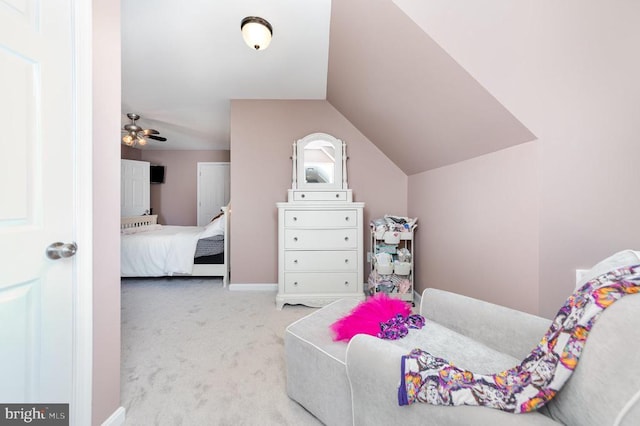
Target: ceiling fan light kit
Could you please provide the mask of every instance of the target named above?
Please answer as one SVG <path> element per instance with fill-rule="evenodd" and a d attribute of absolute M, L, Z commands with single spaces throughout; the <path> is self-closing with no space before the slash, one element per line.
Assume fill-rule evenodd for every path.
<path fill-rule="evenodd" d="M 132 147 L 136 145 L 145 146 L 148 142 L 147 138 L 159 141 L 166 141 L 166 138 L 158 136 L 159 132 L 154 129 L 145 129 L 137 125 L 136 120 L 140 119 L 140 115 L 133 113 L 127 113 L 127 117 L 131 120 L 131 124 L 126 124 L 123 129 L 124 134 L 121 141 L 126 145 Z"/>
<path fill-rule="evenodd" d="M 269 46 L 273 33 L 273 29 L 270 23 L 266 20 L 260 17 L 252 16 L 244 18 L 241 22 L 241 29 L 244 41 L 251 48 L 257 50 L 264 50 Z"/>

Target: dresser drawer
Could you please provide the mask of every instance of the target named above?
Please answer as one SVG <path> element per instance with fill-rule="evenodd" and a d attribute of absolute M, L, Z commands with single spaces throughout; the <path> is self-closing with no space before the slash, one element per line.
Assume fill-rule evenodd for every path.
<path fill-rule="evenodd" d="M 299 191 L 294 191 L 293 198 L 294 201 L 347 201 L 347 191 Z"/>
<path fill-rule="evenodd" d="M 342 227 L 357 227 L 357 210 L 317 210 L 313 211 L 293 210 L 286 210 L 284 219 L 285 227 L 298 227 L 302 228 L 307 227 L 321 228 Z"/>
<path fill-rule="evenodd" d="M 285 251 L 285 271 L 357 271 L 357 251 L 303 251 L 295 250 L 295 251 Z"/>
<path fill-rule="evenodd" d="M 356 272 L 350 273 L 301 273 L 289 272 L 285 274 L 285 293 L 352 293 L 358 291 L 357 278 L 358 274 Z"/>
<path fill-rule="evenodd" d="M 329 249 L 337 250 L 344 249 L 355 249 L 358 245 L 356 229 L 331 229 L 325 230 L 317 229 L 284 229 L 284 249 L 316 250 Z"/>

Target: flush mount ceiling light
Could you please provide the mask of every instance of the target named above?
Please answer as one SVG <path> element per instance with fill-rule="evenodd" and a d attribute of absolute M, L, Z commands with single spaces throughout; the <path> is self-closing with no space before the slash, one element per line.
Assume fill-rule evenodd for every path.
<path fill-rule="evenodd" d="M 241 29 L 244 41 L 250 48 L 257 50 L 265 50 L 269 45 L 272 37 L 273 31 L 271 24 L 263 18 L 252 16 L 244 18 L 241 22 Z"/>

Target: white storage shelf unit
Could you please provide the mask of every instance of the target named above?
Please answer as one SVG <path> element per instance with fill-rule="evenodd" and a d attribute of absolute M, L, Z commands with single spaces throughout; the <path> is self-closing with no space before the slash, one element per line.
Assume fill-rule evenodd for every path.
<path fill-rule="evenodd" d="M 411 230 L 402 232 L 388 231 L 384 233 L 377 232 L 372 226 L 371 231 L 371 247 L 372 251 L 371 262 L 371 269 L 367 287 L 368 296 L 380 292 L 384 292 L 391 296 L 413 303 L 414 279 L 414 232 L 417 225 L 415 223 Z M 404 248 L 410 256 L 410 262 L 402 262 L 398 255 Z M 377 260 L 382 257 L 390 257 L 380 253 L 387 253 L 391 258 L 390 263 L 381 263 Z M 385 233 L 395 234 L 390 235 Z"/>

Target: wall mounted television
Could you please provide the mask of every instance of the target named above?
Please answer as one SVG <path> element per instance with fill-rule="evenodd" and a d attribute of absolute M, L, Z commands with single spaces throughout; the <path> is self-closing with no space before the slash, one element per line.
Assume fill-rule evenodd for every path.
<path fill-rule="evenodd" d="M 159 165 L 150 165 L 150 183 L 155 184 L 160 184 L 165 182 L 165 166 Z"/>

